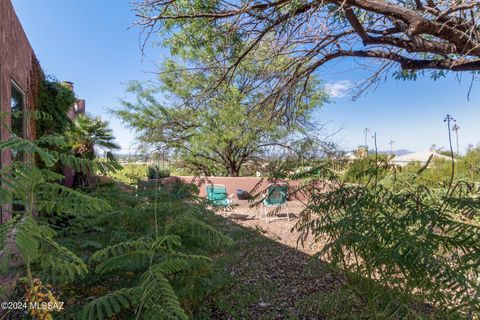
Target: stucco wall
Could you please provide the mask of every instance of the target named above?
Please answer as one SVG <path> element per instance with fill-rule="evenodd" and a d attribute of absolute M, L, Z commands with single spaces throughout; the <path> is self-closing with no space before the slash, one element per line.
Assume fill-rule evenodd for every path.
<path fill-rule="evenodd" d="M 200 196 L 206 196 L 206 191 L 205 184 L 220 184 L 225 185 L 228 194 L 234 194 L 234 198 L 237 198 L 236 191 L 238 189 L 244 190 L 254 195 L 264 191 L 270 186 L 268 185 L 275 182 L 265 178 L 249 177 L 203 177 L 181 176 L 180 179 L 188 183 L 194 183 L 200 188 Z M 308 194 L 293 191 L 298 189 L 302 182 L 295 180 L 282 180 L 277 182 L 281 183 L 284 182 L 288 184 L 292 191 L 291 194 L 292 197 L 303 201 L 308 200 Z M 318 181 L 318 187 L 325 187 L 323 182 Z"/>
<path fill-rule="evenodd" d="M 38 76 L 41 72 L 41 70 L 32 48 L 18 19 L 10 0 L 0 0 L 0 110 L 4 113 L 10 112 L 11 89 L 12 80 L 25 92 L 25 102 L 27 109 L 33 109 L 35 103 L 34 99 L 38 85 Z M 11 156 L 9 152 L 3 151 L 1 155 L 1 165 L 10 164 Z M 2 140 L 9 139 L 10 135 L 8 130 L 0 122 L 0 136 Z M 9 218 L 10 214 L 8 208 L 4 207 L 2 211 L 2 222 Z M 32 124 L 25 130 L 28 137 L 33 137 L 34 129 Z M 7 118 L 5 122 L 9 123 L 11 119 Z"/>

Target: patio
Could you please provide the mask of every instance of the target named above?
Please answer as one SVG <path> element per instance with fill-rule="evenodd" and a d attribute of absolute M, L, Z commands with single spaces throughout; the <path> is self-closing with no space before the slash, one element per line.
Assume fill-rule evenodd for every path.
<path fill-rule="evenodd" d="M 319 251 L 324 246 L 322 242 L 307 241 L 303 247 L 296 243 L 300 233 L 292 230 L 298 220 L 299 214 L 305 207 L 305 202 L 297 200 L 288 201 L 288 206 L 279 212 L 284 214 L 287 210 L 290 214 L 290 222 L 285 217 L 285 215 L 281 215 L 281 219 L 276 219 L 272 216 L 268 223 L 261 217 L 262 205 L 251 207 L 252 203 L 247 200 L 239 200 L 234 197 L 233 202 L 234 208 L 233 215 L 231 211 L 223 214 L 221 210 L 217 210 L 216 214 L 227 218 L 231 221 L 241 226 L 256 230 L 265 236 L 273 240 L 311 255 Z"/>

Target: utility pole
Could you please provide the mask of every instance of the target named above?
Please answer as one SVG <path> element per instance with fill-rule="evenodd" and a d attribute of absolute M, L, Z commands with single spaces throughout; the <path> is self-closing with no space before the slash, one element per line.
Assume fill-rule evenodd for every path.
<path fill-rule="evenodd" d="M 456 143 L 457 155 L 459 155 L 459 145 L 458 130 L 461 128 L 455 123 L 452 127 L 452 131 L 454 131 L 456 136 Z"/>
<path fill-rule="evenodd" d="M 368 133 L 371 131 L 367 128 L 365 128 L 364 131 L 364 136 L 365 142 L 364 147 L 365 145 L 366 150 L 368 150 L 368 146 L 367 141 Z"/>
<path fill-rule="evenodd" d="M 452 158 L 452 167 L 454 164 L 453 155 L 453 151 L 451 137 L 451 132 L 452 126 L 451 128 L 451 123 L 454 123 L 455 125 L 456 120 L 449 114 L 447 114 L 443 121 L 447 123 L 448 131 L 449 142 L 450 150 Z M 453 178 L 453 170 L 452 172 L 452 180 Z"/>
<path fill-rule="evenodd" d="M 389 144 L 390 146 L 390 153 L 393 154 L 393 144 L 396 142 L 394 140 L 390 140 Z"/>

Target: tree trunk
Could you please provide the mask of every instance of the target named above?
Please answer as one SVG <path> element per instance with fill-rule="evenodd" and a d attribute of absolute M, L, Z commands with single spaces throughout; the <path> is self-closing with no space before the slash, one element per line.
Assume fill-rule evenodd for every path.
<path fill-rule="evenodd" d="M 228 171 L 228 176 L 234 177 L 238 177 L 239 175 L 239 170 L 236 168 L 229 168 Z"/>
<path fill-rule="evenodd" d="M 228 176 L 234 177 L 238 177 L 240 174 L 240 170 L 241 164 L 236 163 L 232 162 L 230 162 L 230 164 L 228 168 L 227 169 Z"/>

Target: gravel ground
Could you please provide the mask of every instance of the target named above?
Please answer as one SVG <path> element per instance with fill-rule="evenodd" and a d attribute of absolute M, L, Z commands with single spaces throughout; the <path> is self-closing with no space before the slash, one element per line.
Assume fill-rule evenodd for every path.
<path fill-rule="evenodd" d="M 235 279 L 230 287 L 222 293 L 213 308 L 213 319 L 325 319 L 322 315 L 301 306 L 307 299 L 320 293 L 326 293 L 335 291 L 343 284 L 338 275 L 332 274 L 323 262 L 317 259 L 311 259 L 311 255 L 319 250 L 319 246 L 307 242 L 306 247 L 297 247 L 298 233 L 290 231 L 298 220 L 298 216 L 304 205 L 298 201 L 289 202 L 287 211 L 293 214 L 289 222 L 284 219 L 267 222 L 260 218 L 261 209 L 249 207 L 248 201 L 237 201 L 234 216 L 246 216 L 250 218 L 245 220 L 233 218 L 231 212 L 224 214 L 217 212 L 217 214 L 228 219 L 223 220 L 223 228 L 226 233 L 235 240 L 235 246 L 222 258 L 227 260 L 220 262 L 223 269 Z"/>
<path fill-rule="evenodd" d="M 262 206 L 251 207 L 247 200 L 234 200 L 235 209 L 232 212 L 223 213 L 219 212 L 216 213 L 228 218 L 238 224 L 242 226 L 261 231 L 266 236 L 273 240 L 310 255 L 317 253 L 322 247 L 322 243 L 316 243 L 307 240 L 303 246 L 297 243 L 300 233 L 296 231 L 292 231 L 292 229 L 298 221 L 298 217 L 301 211 L 305 208 L 305 204 L 300 201 L 289 201 L 286 208 L 282 208 L 278 215 L 281 220 L 273 216 L 268 218 L 268 223 L 262 215 Z M 289 214 L 289 221 L 287 221 L 286 216 L 287 211 Z"/>

